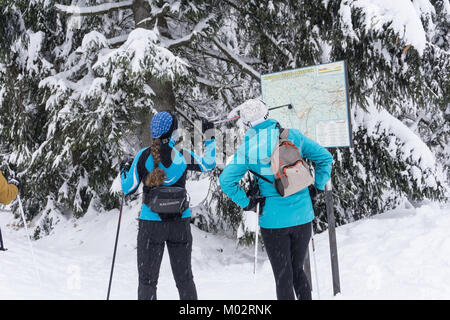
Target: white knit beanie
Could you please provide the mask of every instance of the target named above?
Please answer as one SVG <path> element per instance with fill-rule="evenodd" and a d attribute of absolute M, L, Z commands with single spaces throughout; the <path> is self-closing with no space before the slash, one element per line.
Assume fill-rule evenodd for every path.
<path fill-rule="evenodd" d="M 268 119 L 269 113 L 268 107 L 262 100 L 258 99 L 250 99 L 245 102 L 238 107 L 240 112 L 240 118 L 244 124 L 250 127 L 253 127 L 259 124 Z"/>

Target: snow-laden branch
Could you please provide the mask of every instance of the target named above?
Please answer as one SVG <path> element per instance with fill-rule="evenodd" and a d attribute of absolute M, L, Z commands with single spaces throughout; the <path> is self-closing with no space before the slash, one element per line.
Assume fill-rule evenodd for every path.
<path fill-rule="evenodd" d="M 170 9 L 170 5 L 167 3 L 163 5 L 163 7 L 155 9 L 152 9 L 152 16 L 144 19 L 138 22 L 136 25 L 139 27 L 139 26 L 148 22 L 152 23 L 158 18 L 163 16 L 167 14 L 167 13 Z"/>
<path fill-rule="evenodd" d="M 120 46 L 121 45 L 127 41 L 129 34 L 125 34 L 123 35 L 122 35 L 108 39 L 108 44 L 114 47 Z"/>
<path fill-rule="evenodd" d="M 73 5 L 69 6 L 59 4 L 55 4 L 56 9 L 60 12 L 66 14 L 77 16 L 89 16 L 109 13 L 113 11 L 124 9 L 131 9 L 133 2 L 132 0 L 128 0 L 126 1 L 122 1 L 115 3 L 106 3 L 94 6 L 84 7 L 77 6 Z"/>
<path fill-rule="evenodd" d="M 164 46 L 168 49 L 174 49 L 183 46 L 187 45 L 192 42 L 192 41 L 197 34 L 200 33 L 208 27 L 208 21 L 215 17 L 214 13 L 209 15 L 209 16 L 199 21 L 192 31 L 192 32 L 180 38 L 172 40 L 173 39 L 166 39 L 164 42 Z"/>
<path fill-rule="evenodd" d="M 230 5 L 230 6 L 239 11 L 241 11 L 242 10 L 240 5 L 234 1 L 230 0 L 226 0 L 224 1 Z"/>
<path fill-rule="evenodd" d="M 277 48 L 283 55 L 289 59 L 289 61 L 293 61 L 293 57 L 291 52 L 281 46 L 277 40 L 266 32 L 264 29 L 265 28 L 261 28 L 262 33 L 268 40 L 274 44 L 275 48 Z"/>
<path fill-rule="evenodd" d="M 228 62 L 231 62 L 222 52 L 214 50 L 207 48 L 202 48 L 201 52 L 206 55 L 216 59 L 221 60 Z M 260 64 L 263 62 L 262 61 L 256 58 L 248 57 L 241 57 L 241 60 L 250 65 L 255 64 Z"/>
<path fill-rule="evenodd" d="M 426 44 L 432 47 L 436 50 L 443 54 L 449 55 L 450 57 L 450 52 L 445 50 L 434 44 L 428 41 Z"/>
<path fill-rule="evenodd" d="M 215 38 L 214 36 L 213 41 L 218 48 L 234 63 L 241 67 L 242 71 L 248 74 L 256 80 L 259 81 L 260 79 L 260 73 L 255 70 L 249 65 L 243 61 L 241 57 L 238 56 L 233 52 L 224 44 L 216 37 Z"/>

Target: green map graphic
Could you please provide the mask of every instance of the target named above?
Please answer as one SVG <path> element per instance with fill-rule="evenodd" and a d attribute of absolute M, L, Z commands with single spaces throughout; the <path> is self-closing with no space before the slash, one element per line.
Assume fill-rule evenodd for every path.
<path fill-rule="evenodd" d="M 351 147 L 351 134 L 346 81 L 345 61 L 331 63 L 274 73 L 261 76 L 261 87 L 263 100 L 269 107 L 274 109 L 270 111 L 270 117 L 280 122 L 282 127 L 298 129 L 305 135 L 325 147 Z M 293 107 L 288 107 L 289 103 Z"/>

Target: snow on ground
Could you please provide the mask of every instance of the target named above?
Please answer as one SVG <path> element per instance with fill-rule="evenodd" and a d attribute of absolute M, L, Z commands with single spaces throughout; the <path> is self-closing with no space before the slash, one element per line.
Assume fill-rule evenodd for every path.
<path fill-rule="evenodd" d="M 333 298 L 329 256 L 328 235 L 325 231 L 315 237 L 320 293 L 322 299 L 450 299 L 450 280 L 447 276 L 450 265 L 450 206 L 431 203 L 418 208 L 398 209 L 337 228 L 337 235 L 342 294 Z M 36 277 L 36 271 L 23 228 L 16 231 L 6 224 L 12 221 L 12 215 L 6 211 L 0 212 L 0 222 L 7 252 L 0 252 L 0 299 L 105 299 L 107 291 L 118 214 L 116 210 L 106 213 L 89 212 L 82 220 L 72 220 L 60 223 L 51 236 L 32 242 L 40 278 Z M 252 274 L 253 264 L 253 248 L 238 248 L 235 240 L 203 232 L 192 225 L 193 240 L 193 271 L 200 299 L 236 299 L 240 300 L 275 299 L 275 288 L 270 265 L 264 252 L 260 252 L 258 270 L 256 276 Z M 136 252 L 137 220 L 139 206 L 125 207 L 111 295 L 111 299 L 136 299 L 137 283 Z M 162 263 L 158 291 L 159 299 L 179 299 L 166 252 Z M 317 299 L 317 289 L 312 296 Z"/>

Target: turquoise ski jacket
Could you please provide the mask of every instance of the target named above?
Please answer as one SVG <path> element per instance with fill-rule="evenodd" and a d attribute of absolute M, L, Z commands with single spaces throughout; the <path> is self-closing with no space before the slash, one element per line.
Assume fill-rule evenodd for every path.
<path fill-rule="evenodd" d="M 164 186 L 168 186 L 185 187 L 186 181 L 186 171 L 189 170 L 201 172 L 208 172 L 214 169 L 216 162 L 216 149 L 215 138 L 205 142 L 205 154 L 203 158 L 189 150 L 183 148 L 181 152 L 176 149 L 174 141 L 171 139 L 168 145 L 163 145 L 161 149 L 161 156 L 162 160 L 159 164 L 158 167 L 164 170 L 166 174 L 166 178 L 164 182 Z M 125 195 L 134 193 L 138 188 L 141 182 L 145 179 L 146 175 L 154 169 L 154 165 L 153 158 L 151 154 L 151 148 L 147 147 L 138 152 L 129 170 L 121 174 L 121 181 L 122 189 Z M 162 221 L 157 213 L 152 211 L 147 205 L 143 203 L 140 215 L 140 220 Z M 182 213 L 182 218 L 191 217 L 191 212 L 189 208 Z"/>
<path fill-rule="evenodd" d="M 225 168 L 219 178 L 221 188 L 235 203 L 244 208 L 249 204 L 249 200 L 239 183 L 243 176 L 250 170 L 260 174 L 270 181 L 275 181 L 270 165 L 270 157 L 277 144 L 279 136 L 276 120 L 269 119 L 246 131 L 244 141 L 238 148 L 230 163 Z M 263 228 L 268 228 L 272 229 L 290 227 L 307 223 L 313 220 L 314 213 L 308 187 L 290 196 L 284 198 L 280 196 L 273 185 L 255 176 L 260 189 L 261 195 L 267 198 L 259 220 L 259 225 Z M 299 130 L 289 129 L 289 139 L 298 147 L 303 158 L 311 160 L 315 165 L 315 187 L 322 191 L 330 178 L 333 159 L 331 154 L 326 149 L 304 135 Z"/>

